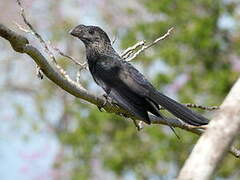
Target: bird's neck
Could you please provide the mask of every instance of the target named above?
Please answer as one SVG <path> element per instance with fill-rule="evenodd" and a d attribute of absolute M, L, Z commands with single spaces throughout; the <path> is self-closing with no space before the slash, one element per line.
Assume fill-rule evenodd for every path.
<path fill-rule="evenodd" d="M 87 59 L 90 60 L 98 60 L 95 58 L 98 58 L 104 56 L 108 56 L 117 55 L 117 53 L 111 45 L 112 44 L 91 44 L 86 46 L 86 51 Z"/>

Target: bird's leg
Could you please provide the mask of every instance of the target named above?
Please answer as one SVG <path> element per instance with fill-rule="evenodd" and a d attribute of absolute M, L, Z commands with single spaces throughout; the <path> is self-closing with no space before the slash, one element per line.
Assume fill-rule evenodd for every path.
<path fill-rule="evenodd" d="M 107 104 L 108 100 L 108 95 L 107 94 L 103 94 L 104 100 L 103 104 L 101 105 L 99 105 L 97 106 L 100 112 L 102 112 L 102 107 L 103 109 L 106 104 Z"/>
<path fill-rule="evenodd" d="M 106 89 L 105 92 L 106 90 L 106 94 L 103 94 L 104 100 L 103 104 L 99 106 L 98 107 L 99 111 L 102 112 L 102 108 L 104 108 L 104 106 L 108 103 L 106 102 L 110 102 L 109 99 L 110 89 Z"/>

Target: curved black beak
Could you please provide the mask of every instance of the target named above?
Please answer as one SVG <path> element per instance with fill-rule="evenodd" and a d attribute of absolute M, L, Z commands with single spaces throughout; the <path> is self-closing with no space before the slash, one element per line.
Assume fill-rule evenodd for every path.
<path fill-rule="evenodd" d="M 86 27 L 87 26 L 81 24 L 77 26 L 70 30 L 69 33 L 73 36 L 77 37 L 81 36 L 82 33 Z"/>
<path fill-rule="evenodd" d="M 68 32 L 68 33 L 73 36 L 76 36 L 76 32 L 74 30 L 76 29 L 74 28 L 72 29 Z"/>

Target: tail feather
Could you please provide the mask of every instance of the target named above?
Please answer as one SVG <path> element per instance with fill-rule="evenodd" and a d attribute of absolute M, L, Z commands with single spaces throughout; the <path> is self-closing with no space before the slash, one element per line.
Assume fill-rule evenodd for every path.
<path fill-rule="evenodd" d="M 197 126 L 209 124 L 209 120 L 204 117 L 196 112 L 195 112 L 191 110 L 185 106 L 168 97 L 161 93 L 157 91 L 150 93 L 150 98 L 158 104 L 165 108 L 171 113 L 178 118 L 189 124 Z"/>

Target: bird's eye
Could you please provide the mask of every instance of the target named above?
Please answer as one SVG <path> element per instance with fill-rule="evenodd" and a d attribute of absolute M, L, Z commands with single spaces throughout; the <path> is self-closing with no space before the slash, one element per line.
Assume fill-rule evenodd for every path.
<path fill-rule="evenodd" d="M 90 29 L 89 32 L 89 34 L 94 34 L 94 30 L 92 29 Z"/>

